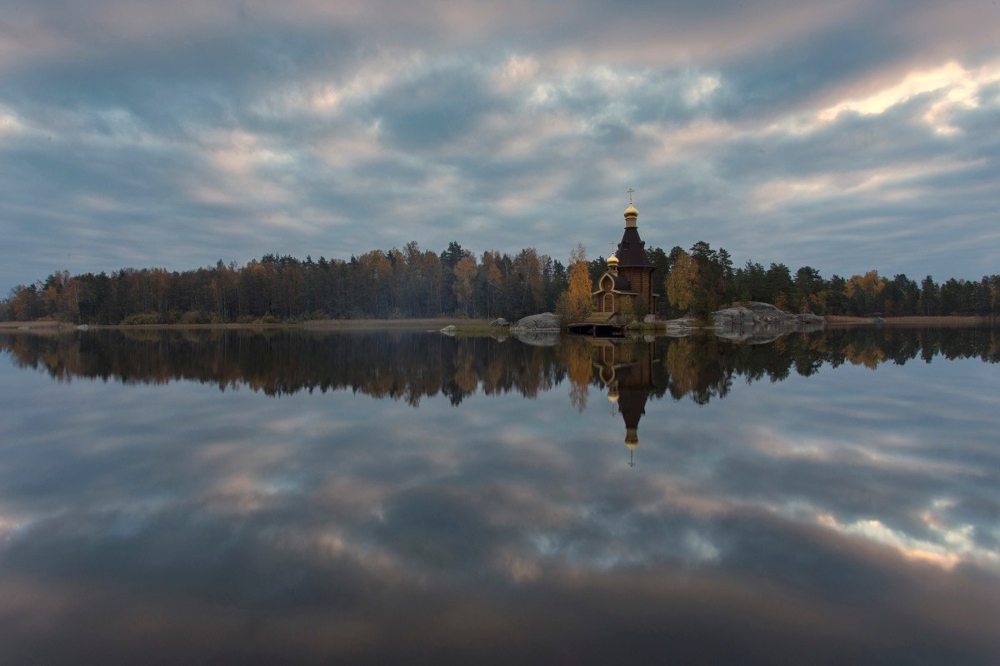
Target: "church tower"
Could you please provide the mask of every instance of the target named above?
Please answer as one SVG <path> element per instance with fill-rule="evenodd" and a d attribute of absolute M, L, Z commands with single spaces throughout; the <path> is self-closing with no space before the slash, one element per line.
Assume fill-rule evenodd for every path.
<path fill-rule="evenodd" d="M 616 253 L 608 258 L 608 271 L 598 280 L 597 291 L 592 293 L 595 312 L 609 317 L 622 310 L 622 306 L 629 302 L 634 313 L 641 310 L 640 302 L 645 305 L 645 312 L 651 314 L 656 312 L 659 295 L 653 292 L 652 272 L 655 270 L 645 253 L 645 242 L 640 238 L 637 225 L 638 211 L 632 203 L 633 189 L 629 189 L 629 206 L 624 210 L 625 226 L 621 241 L 618 245 Z"/>

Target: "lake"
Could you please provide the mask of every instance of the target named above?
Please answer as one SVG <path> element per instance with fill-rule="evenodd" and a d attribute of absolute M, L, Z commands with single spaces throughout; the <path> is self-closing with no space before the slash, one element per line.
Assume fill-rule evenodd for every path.
<path fill-rule="evenodd" d="M 0 664 L 429 664 L 456 663 L 998 664 L 1000 652 L 1000 330 L 865 328 L 790 335 L 752 345 L 707 337 L 612 341 L 452 338 L 433 332 L 177 331 L 0 332 Z"/>

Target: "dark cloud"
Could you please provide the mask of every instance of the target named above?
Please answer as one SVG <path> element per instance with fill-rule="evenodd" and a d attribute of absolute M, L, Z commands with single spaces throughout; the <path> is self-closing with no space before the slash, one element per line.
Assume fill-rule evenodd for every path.
<path fill-rule="evenodd" d="M 908 54 L 913 47 L 888 27 L 893 24 L 885 19 L 891 9 L 877 4 L 851 15 L 846 19 L 792 40 L 775 42 L 754 58 L 734 62 L 723 68 L 723 75 L 727 82 L 723 97 L 722 111 L 727 118 L 772 117 L 775 113 L 784 114 L 811 101 L 829 96 L 829 92 L 888 65 Z"/>
<path fill-rule="evenodd" d="M 403 81 L 372 99 L 368 112 L 371 117 L 381 123 L 387 133 L 389 145 L 421 153 L 438 150 L 444 145 L 460 139 L 476 128 L 486 112 L 496 107 L 484 89 L 481 76 L 464 66 L 420 74 L 417 79 Z"/>

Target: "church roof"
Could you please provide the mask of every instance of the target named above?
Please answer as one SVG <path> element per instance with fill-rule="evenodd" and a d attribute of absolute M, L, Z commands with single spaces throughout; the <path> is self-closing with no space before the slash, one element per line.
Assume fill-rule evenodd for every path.
<path fill-rule="evenodd" d="M 614 282 L 614 289 L 618 291 L 631 291 L 632 287 L 629 280 L 625 276 L 619 275 L 612 275 Z"/>
<path fill-rule="evenodd" d="M 619 263 L 619 268 L 632 267 L 653 267 L 647 256 L 644 250 L 645 242 L 641 240 L 636 227 L 626 227 L 616 253 Z"/>
<path fill-rule="evenodd" d="M 592 293 L 598 293 L 603 290 L 603 285 L 607 277 L 613 281 L 613 290 L 621 292 L 632 292 L 632 286 L 629 280 L 624 275 L 615 275 L 609 272 L 605 272 L 597 283 L 598 289 Z"/>

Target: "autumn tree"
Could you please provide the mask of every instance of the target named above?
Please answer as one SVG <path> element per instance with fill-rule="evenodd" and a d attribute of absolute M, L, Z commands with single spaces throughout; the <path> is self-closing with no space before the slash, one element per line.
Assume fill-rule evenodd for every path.
<path fill-rule="evenodd" d="M 881 295 L 887 281 L 884 277 L 879 276 L 877 270 L 872 270 L 861 276 L 855 275 L 847 280 L 845 292 L 851 310 L 856 314 L 865 315 L 880 311 L 882 303 Z"/>
<path fill-rule="evenodd" d="M 586 258 L 586 252 L 583 244 L 578 244 L 576 248 L 570 253 L 567 286 L 566 290 L 561 293 L 557 301 L 556 310 L 566 323 L 583 320 L 593 309 L 592 298 L 592 284 L 589 272 L 589 264 Z"/>
<path fill-rule="evenodd" d="M 473 281 L 477 274 L 477 268 L 473 259 L 468 256 L 464 256 L 458 261 L 453 270 L 455 278 L 453 285 L 454 292 L 459 306 L 464 308 L 467 315 L 469 314 L 469 306 L 472 301 L 473 291 Z"/>
<path fill-rule="evenodd" d="M 686 312 L 694 307 L 696 300 L 696 293 L 699 279 L 697 263 L 693 257 L 685 252 L 681 252 L 679 256 L 674 263 L 671 271 L 665 282 L 665 289 L 668 300 L 673 307 L 682 312 Z M 706 313 L 696 313 L 700 315 Z"/>
<path fill-rule="evenodd" d="M 502 290 L 504 277 L 499 264 L 500 256 L 500 252 L 495 252 L 485 251 L 482 256 L 482 270 L 486 288 L 486 312 L 488 317 L 493 317 L 498 311 L 498 306 L 502 299 Z"/>

